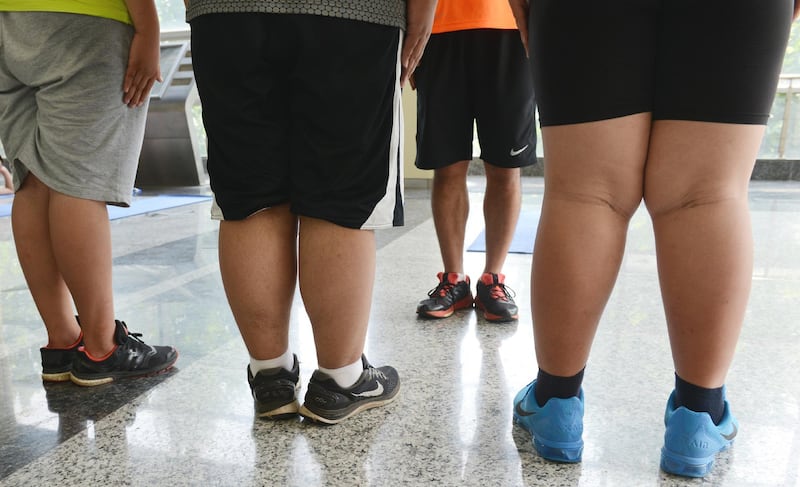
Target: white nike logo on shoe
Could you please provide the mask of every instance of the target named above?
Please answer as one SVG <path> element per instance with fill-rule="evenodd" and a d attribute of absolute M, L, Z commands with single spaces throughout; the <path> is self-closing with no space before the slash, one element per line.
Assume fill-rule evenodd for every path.
<path fill-rule="evenodd" d="M 511 157 L 515 157 L 517 156 L 526 150 L 529 146 L 530 145 L 525 145 L 525 146 L 517 150 L 511 149 L 509 154 L 510 154 Z"/>
<path fill-rule="evenodd" d="M 384 392 L 384 388 L 381 383 L 377 383 L 377 387 L 375 389 L 358 393 L 353 393 L 352 396 L 363 397 L 376 397 L 382 395 Z"/>

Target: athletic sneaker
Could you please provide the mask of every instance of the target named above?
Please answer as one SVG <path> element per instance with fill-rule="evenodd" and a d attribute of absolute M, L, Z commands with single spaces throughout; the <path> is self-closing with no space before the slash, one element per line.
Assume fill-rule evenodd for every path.
<path fill-rule="evenodd" d="M 691 477 L 703 477 L 711 471 L 716 454 L 730 447 L 738 431 L 738 423 L 731 413 L 729 403 L 725 399 L 723 415 L 719 425 L 715 425 L 707 412 L 696 412 L 683 407 L 675 408 L 674 401 L 675 391 L 669 397 L 666 409 L 665 416 L 666 431 L 660 466 L 663 471 L 673 474 Z"/>
<path fill-rule="evenodd" d="M 578 396 L 566 399 L 554 398 L 549 399 L 543 407 L 539 407 L 536 401 L 534 391 L 536 380 L 522 389 L 515 397 L 514 402 L 513 420 L 532 435 L 532 442 L 537 452 L 544 458 L 552 461 L 568 463 L 576 463 L 581 461 L 583 445 L 582 435 L 583 429 L 584 397 L 582 388 Z"/>
<path fill-rule="evenodd" d="M 513 299 L 513 291 L 504 284 L 505 276 L 502 274 L 484 273 L 476 284 L 476 291 L 475 304 L 477 308 L 483 310 L 484 318 L 489 321 L 500 322 L 512 321 L 518 319 L 518 308 Z"/>
<path fill-rule="evenodd" d="M 470 281 L 468 275 L 464 281 L 458 281 L 458 276 L 454 273 L 445 273 L 439 272 L 437 276 L 439 280 L 439 285 L 428 293 L 429 298 L 421 301 L 418 305 L 417 312 L 421 317 L 438 318 L 445 318 L 450 316 L 457 310 L 473 306 L 473 297 L 470 288 Z"/>
<path fill-rule="evenodd" d="M 247 366 L 248 380 L 255 403 L 256 416 L 271 419 L 284 419 L 297 416 L 299 408 L 297 394 L 299 387 L 299 363 L 295 354 L 291 371 L 281 367 L 261 370 L 254 377 L 249 366 Z"/>
<path fill-rule="evenodd" d="M 304 404 L 300 409 L 300 414 L 310 420 L 326 424 L 336 424 L 366 409 L 382 406 L 389 403 L 395 399 L 399 391 L 399 378 L 396 370 L 390 366 L 376 368 L 370 365 L 365 356 L 362 355 L 363 372 L 355 384 L 348 388 L 343 388 L 338 385 L 333 378 L 318 370 L 313 373 L 309 382 Z"/>
<path fill-rule="evenodd" d="M 42 368 L 42 380 L 49 382 L 58 382 L 69 381 L 73 362 L 77 354 L 78 348 L 83 345 L 82 335 L 75 345 L 69 348 L 54 348 L 44 347 L 40 348 Z"/>
<path fill-rule="evenodd" d="M 111 382 L 116 379 L 121 378 L 151 375 L 170 369 L 178 358 L 178 352 L 171 346 L 149 346 L 140 339 L 141 333 L 130 333 L 123 321 L 115 320 L 116 327 L 114 336 L 114 340 L 117 345 L 114 350 L 102 360 L 96 360 L 89 357 L 83 346 L 78 348 L 73 364 L 70 378 L 75 383 L 82 386 L 95 386 Z"/>

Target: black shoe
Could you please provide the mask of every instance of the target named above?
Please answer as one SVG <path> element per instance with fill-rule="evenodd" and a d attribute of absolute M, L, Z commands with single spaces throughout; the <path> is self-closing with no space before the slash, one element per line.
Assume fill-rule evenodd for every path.
<path fill-rule="evenodd" d="M 473 297 L 470 288 L 470 284 L 469 277 L 462 281 L 457 281 L 457 274 L 453 273 L 445 273 L 439 272 L 437 276 L 440 282 L 439 285 L 428 293 L 429 298 L 424 300 L 419 303 L 416 311 L 421 317 L 436 318 L 445 318 L 450 316 L 457 310 L 473 306 Z"/>
<path fill-rule="evenodd" d="M 72 367 L 71 378 L 72 382 L 82 386 L 95 386 L 111 382 L 116 379 L 121 378 L 151 375 L 165 371 L 172 367 L 178 357 L 178 352 L 171 346 L 149 346 L 140 339 L 141 333 L 129 333 L 124 322 L 115 319 L 116 327 L 114 340 L 118 347 L 105 359 L 101 361 L 92 360 L 86 353 L 83 347 L 79 347 Z"/>
<path fill-rule="evenodd" d="M 249 366 L 247 366 L 248 380 L 255 403 L 255 407 L 257 416 L 269 419 L 284 419 L 297 416 L 299 408 L 297 394 L 299 387 L 299 363 L 295 354 L 292 370 L 290 371 L 282 367 L 260 370 L 254 377 Z"/>
<path fill-rule="evenodd" d="M 385 405 L 394 400 L 399 391 L 399 378 L 396 370 L 390 366 L 375 368 L 370 365 L 365 356 L 361 355 L 364 369 L 358 381 L 352 387 L 345 389 L 339 386 L 333 378 L 318 370 L 314 372 L 309 382 L 304 404 L 300 409 L 300 414 L 310 420 L 326 424 L 336 424 L 364 410 Z"/>
<path fill-rule="evenodd" d="M 504 282 L 505 276 L 501 274 L 484 273 L 476 284 L 476 294 L 475 303 L 476 307 L 482 310 L 485 319 L 489 321 L 502 322 L 518 320 L 518 308 L 513 299 L 513 291 L 505 286 Z"/>
<path fill-rule="evenodd" d="M 77 354 L 78 348 L 83 345 L 82 336 L 73 347 L 64 349 L 40 347 L 42 370 L 42 380 L 48 382 L 60 382 L 69 381 L 73 362 Z"/>

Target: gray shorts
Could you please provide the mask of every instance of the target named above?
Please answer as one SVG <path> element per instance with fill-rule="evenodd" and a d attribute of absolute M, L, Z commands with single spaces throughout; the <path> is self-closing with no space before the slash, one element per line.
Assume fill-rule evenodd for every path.
<path fill-rule="evenodd" d="M 123 83 L 133 31 L 132 26 L 113 20 L 84 15 L 41 12 L 0 12 L 0 49 L 3 53 L 0 63 L 0 136 L 12 168 L 16 190 L 30 171 L 50 189 L 75 197 L 125 206 L 130 204 L 147 113 L 147 104 L 131 109 L 123 103 Z"/>

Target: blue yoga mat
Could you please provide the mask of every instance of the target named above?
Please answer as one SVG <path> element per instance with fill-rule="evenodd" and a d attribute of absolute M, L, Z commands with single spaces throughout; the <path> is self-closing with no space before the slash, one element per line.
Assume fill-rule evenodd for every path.
<path fill-rule="evenodd" d="M 163 210 L 210 200 L 211 196 L 179 195 L 159 195 L 157 196 L 140 196 L 134 197 L 130 207 L 126 208 L 114 206 L 108 206 L 109 219 L 112 220 Z M 12 195 L 4 195 L 0 197 L 0 217 L 10 216 L 11 211 Z"/>
<path fill-rule="evenodd" d="M 508 253 L 528 254 L 532 254 L 539 220 L 540 208 L 536 208 L 531 210 L 522 210 L 517 224 L 513 239 Z M 476 238 L 474 242 L 468 247 L 467 251 L 474 252 L 486 252 L 485 235 L 485 228 Z"/>

